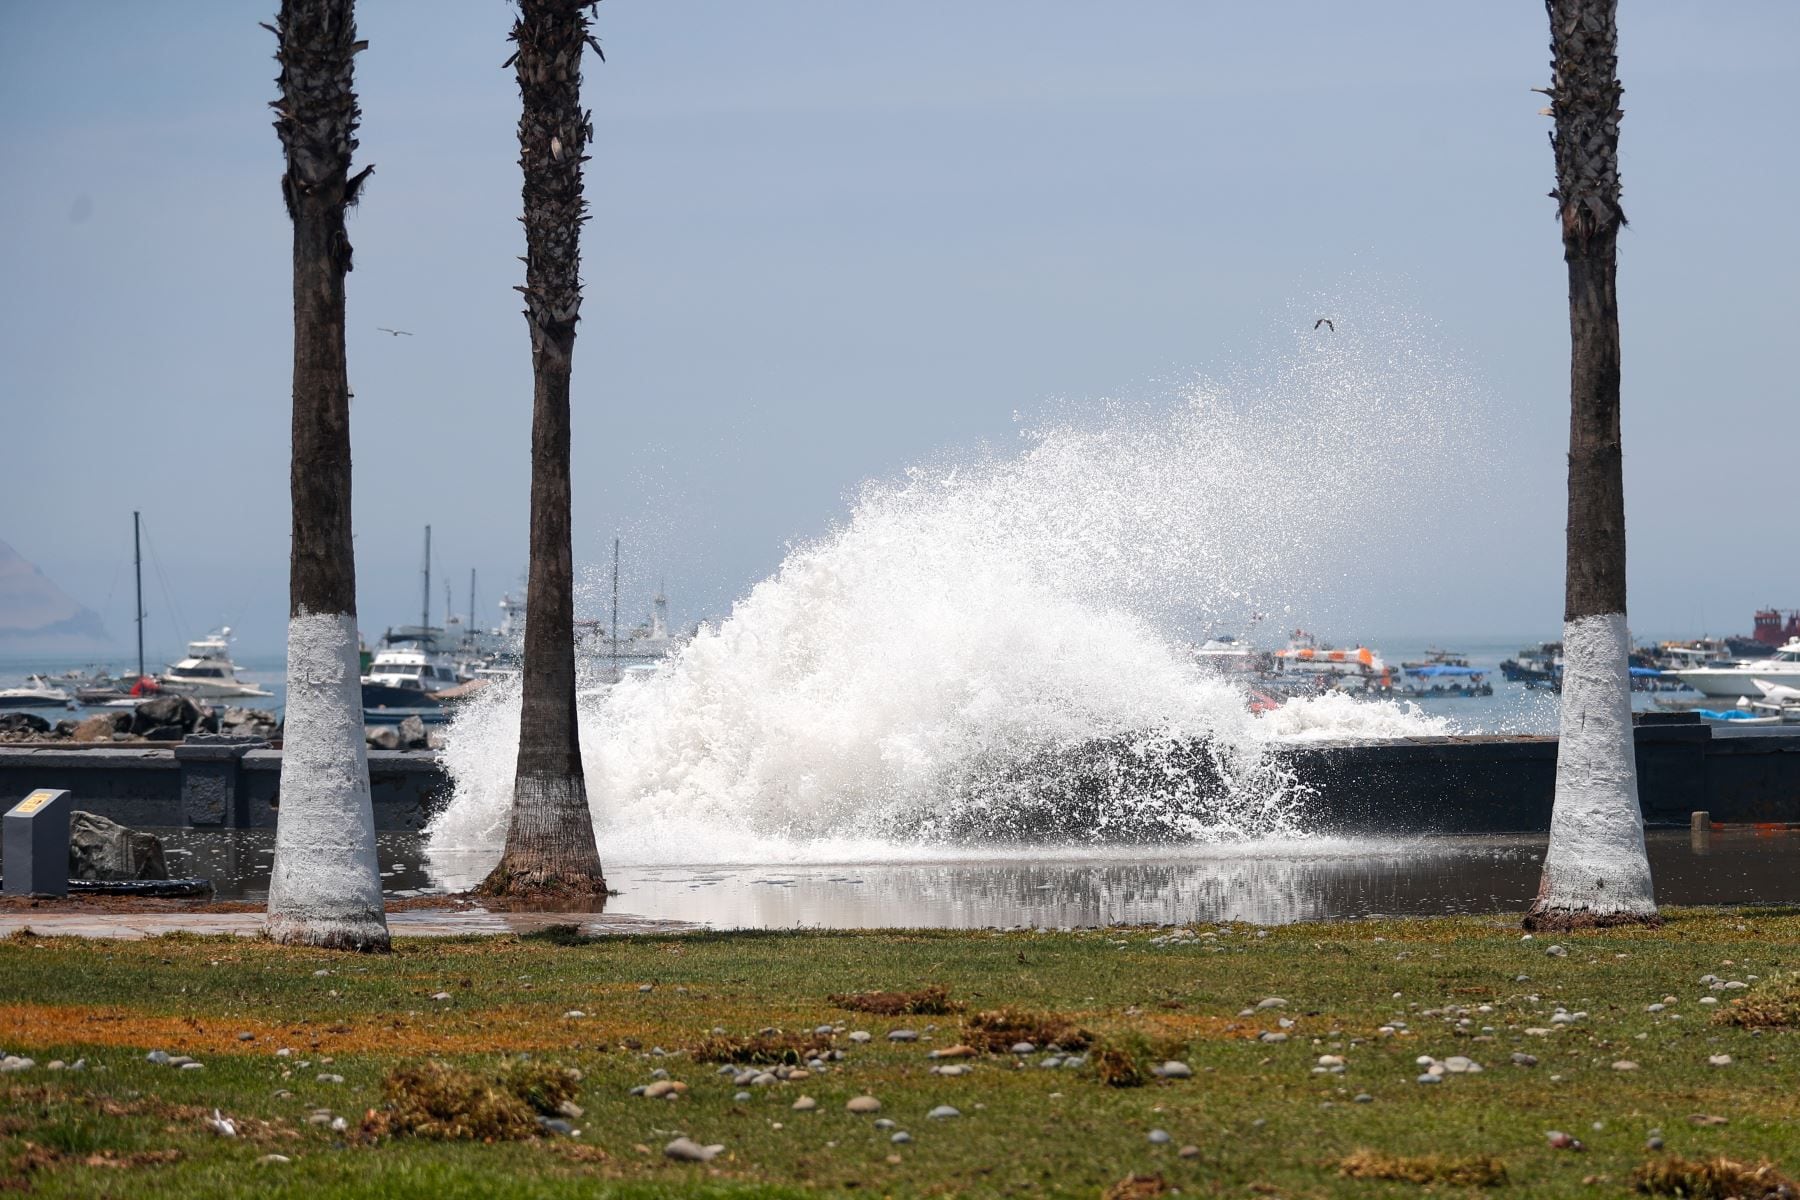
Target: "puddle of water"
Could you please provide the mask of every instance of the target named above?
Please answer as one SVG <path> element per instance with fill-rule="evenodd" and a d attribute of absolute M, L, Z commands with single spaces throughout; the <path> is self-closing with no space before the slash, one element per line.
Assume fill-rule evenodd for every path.
<path fill-rule="evenodd" d="M 812 865 L 790 868 L 608 864 L 609 884 L 619 892 L 607 912 L 733 928 L 1064 927 L 1228 921 L 1273 924 L 1322 919 L 1523 911 L 1538 886 L 1544 835 L 1422 839 L 1410 842 L 1302 841 L 1185 850 L 1054 846 L 992 852 L 966 847 L 944 861 Z M 1646 836 L 1661 904 L 1800 904 L 1800 834 L 1735 832 L 1707 835 L 1652 829 Z M 273 831 L 160 830 L 173 874 L 211 876 L 221 899 L 264 899 L 273 851 Z M 417 835 L 387 832 L 377 837 L 384 888 L 391 897 L 463 889 L 479 881 L 492 864 L 493 854 L 439 854 L 427 860 Z"/>

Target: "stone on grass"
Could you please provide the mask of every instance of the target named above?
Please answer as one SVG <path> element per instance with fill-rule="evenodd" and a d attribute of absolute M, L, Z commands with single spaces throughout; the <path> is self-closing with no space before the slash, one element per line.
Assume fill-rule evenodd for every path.
<path fill-rule="evenodd" d="M 1612 1068 L 1616 1071 L 1634 1071 L 1638 1069 L 1639 1064 L 1633 1061 L 1627 1060 L 1617 1060 L 1612 1063 Z"/>
<path fill-rule="evenodd" d="M 847 1111 L 860 1114 L 869 1114 L 881 1111 L 881 1102 L 873 1096 L 864 1095 L 853 1098 L 847 1102 L 846 1107 Z"/>
<path fill-rule="evenodd" d="M 1160 1145 L 1168 1144 L 1173 1141 L 1171 1135 L 1165 1131 L 1160 1129 L 1153 1129 L 1147 1133 L 1147 1139 L 1151 1144 Z"/>
<path fill-rule="evenodd" d="M 929 1111 L 927 1117 L 935 1120 L 957 1118 L 961 1116 L 960 1110 L 948 1105 L 940 1105 Z"/>
<path fill-rule="evenodd" d="M 1732 1065 L 1733 1060 L 1729 1054 L 1718 1054 L 1709 1056 L 1708 1061 L 1710 1066 L 1721 1067 Z"/>
<path fill-rule="evenodd" d="M 916 1031 L 908 1029 L 896 1029 L 888 1033 L 887 1037 L 890 1042 L 916 1042 L 919 1036 Z"/>
<path fill-rule="evenodd" d="M 1029 1055 L 1036 1053 L 1036 1048 L 1034 1044 L 1026 1041 L 1022 1041 L 1014 1044 L 1011 1048 L 1011 1053 L 1017 1055 Z"/>
<path fill-rule="evenodd" d="M 866 1031 L 858 1030 L 850 1033 L 848 1037 L 851 1042 L 860 1044 L 869 1042 L 872 1038 L 872 1035 Z"/>
<path fill-rule="evenodd" d="M 896 1144 L 906 1144 L 912 1141 L 911 1135 L 904 1130 L 900 1130 L 893 1133 L 890 1138 L 891 1143 Z"/>
<path fill-rule="evenodd" d="M 1154 1073 L 1160 1077 L 1172 1079 L 1182 1079 L 1191 1078 L 1193 1073 L 1191 1068 L 1185 1062 L 1170 1060 L 1153 1069 Z"/>
<path fill-rule="evenodd" d="M 665 1156 L 678 1161 L 706 1163 L 710 1161 L 725 1149 L 722 1144 L 708 1145 L 703 1146 L 684 1136 L 670 1141 L 664 1148 Z"/>
<path fill-rule="evenodd" d="M 795 1100 L 791 1106 L 794 1111 L 813 1111 L 817 1106 L 817 1102 L 813 1097 L 803 1095 Z"/>
<path fill-rule="evenodd" d="M 1263 1010 L 1277 1008 L 1285 1008 L 1288 1003 L 1286 999 L 1279 997 L 1267 997 L 1258 1002 L 1255 1007 L 1259 1010 Z"/>

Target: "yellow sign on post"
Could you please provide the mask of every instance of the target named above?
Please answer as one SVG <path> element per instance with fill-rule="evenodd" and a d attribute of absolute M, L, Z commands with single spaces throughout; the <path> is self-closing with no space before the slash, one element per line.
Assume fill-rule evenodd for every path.
<path fill-rule="evenodd" d="M 31 793 L 18 805 L 12 810 L 15 814 L 23 816 L 33 814 L 50 802 L 57 793 L 46 789 L 41 789 Z"/>

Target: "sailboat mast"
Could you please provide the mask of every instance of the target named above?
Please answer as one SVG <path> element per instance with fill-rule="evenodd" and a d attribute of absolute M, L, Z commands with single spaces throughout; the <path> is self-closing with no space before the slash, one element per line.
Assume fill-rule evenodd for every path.
<path fill-rule="evenodd" d="M 425 630 L 429 629 L 431 536 L 431 527 L 428 523 L 425 527 L 424 548 L 423 583 L 423 602 L 421 624 L 421 637 Z"/>
<path fill-rule="evenodd" d="M 468 633 L 472 637 L 476 630 L 476 569 L 471 567 L 470 576 L 469 615 Z"/>
<path fill-rule="evenodd" d="M 138 675 L 140 679 L 144 676 L 145 668 L 143 630 L 144 611 L 142 601 L 140 512 L 134 510 L 133 516 L 134 532 L 134 571 L 136 586 L 136 604 L 135 613 L 136 619 Z"/>
<path fill-rule="evenodd" d="M 615 679 L 617 678 L 619 646 L 618 629 L 619 567 L 620 540 L 616 535 L 614 543 L 612 582 L 611 642 L 612 650 L 612 665 Z"/>

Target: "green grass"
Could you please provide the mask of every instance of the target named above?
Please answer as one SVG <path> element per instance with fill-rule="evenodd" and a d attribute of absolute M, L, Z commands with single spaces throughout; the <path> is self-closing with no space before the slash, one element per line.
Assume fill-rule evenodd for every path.
<path fill-rule="evenodd" d="M 173 937 L 133 943 L 19 937 L 0 943 L 0 1048 L 38 1060 L 36 1070 L 0 1076 L 0 1189 L 27 1187 L 33 1196 L 579 1197 L 1060 1194 L 1094 1196 L 1130 1174 L 1157 1174 L 1184 1194 L 1375 1197 L 1432 1194 L 1624 1195 L 1631 1170 L 1660 1159 L 1644 1143 L 1659 1128 L 1669 1154 L 1771 1162 L 1800 1175 L 1800 1029 L 1712 1020 L 1734 998 L 1779 993 L 1800 965 L 1800 911 L 1670 911 L 1667 927 L 1525 940 L 1511 921 L 1472 918 L 1296 925 L 1267 931 L 1211 925 L 1197 944 L 1158 944 L 1162 931 L 672 935 L 560 945 L 558 939 L 401 940 L 386 958 L 343 956 L 244 940 Z M 581 1137 L 484 1144 L 360 1136 L 389 1070 L 435 1059 L 489 1074 L 518 1052 L 580 1069 Z M 1107 1087 L 1095 1070 L 1016 1068 L 1010 1055 L 980 1056 L 970 1076 L 933 1076 L 927 1051 L 960 1041 L 963 1020 L 1004 1006 L 1060 1016 L 1113 1047 L 1181 1056 L 1195 1077 Z M 831 1023 L 876 1035 L 825 1074 L 760 1090 L 740 1105 L 730 1080 L 686 1055 L 719 1026 L 735 1037 Z M 1406 1159 L 1497 1162 L 1506 1182 L 1484 1187 L 1340 1175 L 1339 1162 L 1363 1151 Z M 943 984 L 966 1011 L 939 1016 L 876 1016 L 836 1007 L 829 996 Z M 1423 1087 L 1415 1056 L 1474 1057 L 1486 1070 Z M 843 1104 L 867 1092 L 915 1139 L 900 1147 Z M 661 1151 L 677 1131 L 727 1150 L 708 1165 L 672 1163 Z M 659 1065 L 691 1090 L 672 1103 L 628 1096 Z M 149 1049 L 196 1056 L 206 1067 L 185 1073 L 143 1061 Z M 202 1125 L 215 1106 L 239 1121 L 245 1136 L 221 1140 Z M 888 1044 L 887 1030 L 935 1026 L 927 1042 Z M 1557 1003 L 1589 1016 L 1542 1037 Z M 1284 1015 L 1296 1022 L 1285 1044 L 1253 1040 Z M 346 1134 L 307 1122 L 315 1106 L 347 1118 Z M 1756 980 L 1749 991 L 1710 992 L 1699 978 Z M 1586 1151 L 1551 1150 L 1550 1129 L 1574 1133 Z M 1345 1074 L 1313 1074 L 1318 1055 L 1345 1056 Z M 1288 1007 L 1238 1016 L 1265 995 L 1286 997 Z M 80 1057 L 87 1072 L 48 1072 L 43 1063 Z M 925 1120 L 938 1103 L 960 1108 L 960 1120 Z M 1403 1036 L 1377 1035 L 1393 1017 L 1409 1023 Z M 1515 1050 L 1537 1055 L 1537 1068 L 1511 1065 Z M 802 1093 L 819 1101 L 810 1114 L 789 1107 Z M 1173 1135 L 1167 1147 L 1146 1142 L 1153 1127 Z"/>

